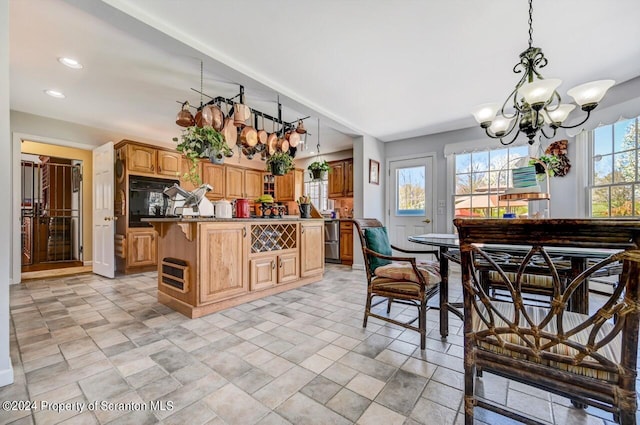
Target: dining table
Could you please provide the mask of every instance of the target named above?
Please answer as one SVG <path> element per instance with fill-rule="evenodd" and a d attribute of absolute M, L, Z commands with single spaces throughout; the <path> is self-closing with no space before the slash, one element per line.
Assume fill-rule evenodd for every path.
<path fill-rule="evenodd" d="M 409 236 L 408 241 L 415 243 L 439 248 L 439 263 L 441 278 L 439 295 L 440 309 L 440 332 L 442 339 L 448 336 L 449 313 L 453 313 L 463 320 L 462 303 L 454 303 L 449 301 L 449 261 L 459 262 L 459 242 L 457 234 L 441 234 L 432 233 L 421 235 Z M 604 259 L 618 251 L 610 249 L 597 249 L 574 247 L 559 247 L 545 246 L 545 251 L 551 256 L 558 256 L 568 261 L 571 267 L 566 269 L 565 277 L 571 280 L 587 269 L 588 261 L 592 259 Z M 588 282 L 584 283 L 574 291 L 569 302 L 569 310 L 584 314 L 588 314 L 589 304 L 589 295 Z M 532 246 L 524 245 L 493 244 L 481 244 L 484 251 L 516 255 L 520 254 L 526 255 Z M 619 274 L 619 269 L 613 268 L 608 272 L 612 274 Z"/>

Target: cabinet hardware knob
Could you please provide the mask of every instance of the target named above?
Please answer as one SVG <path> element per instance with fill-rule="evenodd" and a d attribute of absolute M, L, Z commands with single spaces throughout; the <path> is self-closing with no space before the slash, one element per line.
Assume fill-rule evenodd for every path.
<path fill-rule="evenodd" d="M 275 263 L 272 259 L 271 263 L 272 267 L 272 270 L 275 269 Z"/>
<path fill-rule="evenodd" d="M 106 216 L 105 218 L 104 216 L 104 221 L 111 221 L 111 217 Z"/>
<path fill-rule="evenodd" d="M 150 171 L 154 171 L 154 167 L 152 164 L 150 169 L 152 170 Z"/>
<path fill-rule="evenodd" d="M 246 237 L 247 232 L 246 231 L 246 227 L 243 227 L 243 237 Z"/>
<path fill-rule="evenodd" d="M 305 231 L 304 227 L 301 227 L 301 233 L 304 233 L 304 229 Z"/>
<path fill-rule="evenodd" d="M 281 258 L 279 261 L 279 266 L 281 269 L 283 265 L 282 260 Z"/>
<path fill-rule="evenodd" d="M 158 172 L 161 172 L 162 171 L 160 166 L 158 166 Z M 153 170 L 153 165 L 152 168 Z"/>

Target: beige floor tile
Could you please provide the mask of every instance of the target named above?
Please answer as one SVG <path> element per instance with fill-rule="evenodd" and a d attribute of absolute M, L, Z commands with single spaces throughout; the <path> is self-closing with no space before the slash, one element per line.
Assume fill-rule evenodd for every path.
<path fill-rule="evenodd" d="M 357 425 L 377 425 L 381 424 L 390 425 L 402 425 L 405 423 L 406 417 L 402 415 L 376 403 L 372 403 L 357 421 Z"/>
<path fill-rule="evenodd" d="M 347 388 L 371 400 L 375 399 L 375 398 L 385 385 L 385 382 L 379 380 L 364 374 L 359 373 L 346 385 L 346 389 Z"/>

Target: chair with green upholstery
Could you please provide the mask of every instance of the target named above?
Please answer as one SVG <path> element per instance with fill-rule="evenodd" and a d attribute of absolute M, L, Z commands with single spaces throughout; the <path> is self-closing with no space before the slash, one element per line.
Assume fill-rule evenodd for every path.
<path fill-rule="evenodd" d="M 488 372 L 568 398 L 575 408 L 592 406 L 612 413 L 614 421 L 624 424 L 636 424 L 637 396 L 636 389 L 638 337 L 640 314 L 640 220 L 554 219 L 537 220 L 455 219 L 460 241 L 464 310 L 465 425 L 473 424 L 475 407 L 481 407 L 525 423 L 541 423 L 533 418 L 513 411 L 505 404 L 493 398 L 485 398 L 478 381 Z M 611 295 L 604 297 L 598 305 L 593 299 L 586 315 L 569 310 L 569 301 L 576 290 L 587 283 L 589 278 L 616 263 L 621 264 L 620 278 Z M 534 255 L 541 257 L 550 271 L 552 296 L 548 306 L 527 305 L 523 300 L 521 285 L 527 282 L 527 270 Z M 575 249 L 611 249 L 611 256 L 593 263 L 577 276 L 562 276 L 552 258 L 550 250 Z M 495 261 L 487 251 L 491 244 L 524 245 L 527 252 L 516 264 Z M 480 273 L 489 270 L 499 276 L 510 296 L 508 301 L 494 300 L 480 280 Z"/>
<path fill-rule="evenodd" d="M 438 257 L 438 251 L 432 250 L 413 251 L 399 248 L 390 244 L 386 228 L 376 219 L 354 219 L 353 221 L 357 229 L 363 253 L 367 279 L 367 296 L 363 323 L 363 327 L 367 326 L 368 317 L 373 317 L 419 332 L 421 349 L 425 350 L 426 340 L 426 313 L 431 308 L 426 302 L 438 293 L 440 280 L 439 263 L 434 261 L 419 261 L 414 257 L 402 256 L 393 256 L 393 250 L 408 254 L 431 254 Z M 397 320 L 391 316 L 392 303 L 413 305 L 418 309 L 416 317 L 406 322 Z M 372 307 L 387 301 L 387 313 L 372 311 Z M 418 320 L 418 326 L 413 325 Z"/>

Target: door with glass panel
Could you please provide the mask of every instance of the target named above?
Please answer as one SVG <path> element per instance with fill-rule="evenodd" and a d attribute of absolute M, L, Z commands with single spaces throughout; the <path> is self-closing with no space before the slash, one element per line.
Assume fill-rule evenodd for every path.
<path fill-rule="evenodd" d="M 410 249 L 424 249 L 424 247 L 407 241 L 408 236 L 432 233 L 434 228 L 434 221 L 433 204 L 435 189 L 433 177 L 433 157 L 427 156 L 418 158 L 390 161 L 389 166 L 390 173 L 389 178 L 389 204 L 387 210 L 388 218 L 387 225 L 391 243 L 398 247 Z"/>

